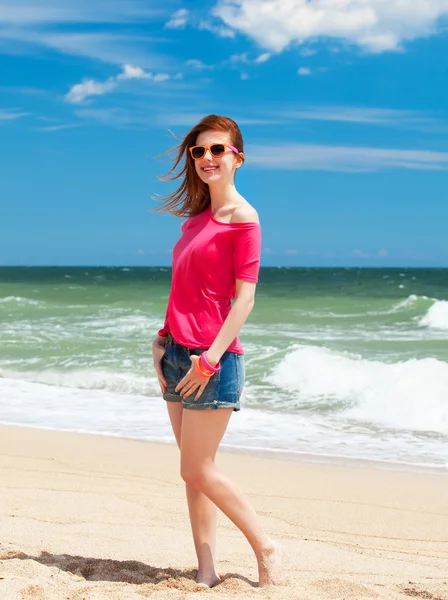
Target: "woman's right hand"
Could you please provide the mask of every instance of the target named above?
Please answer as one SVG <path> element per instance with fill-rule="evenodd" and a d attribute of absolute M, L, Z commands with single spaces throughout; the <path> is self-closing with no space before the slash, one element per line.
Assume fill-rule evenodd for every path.
<path fill-rule="evenodd" d="M 152 353 L 153 357 L 154 367 L 156 371 L 159 383 L 162 394 L 166 392 L 167 387 L 167 383 L 163 373 L 162 366 L 162 359 L 164 355 L 166 350 L 165 345 L 166 347 L 167 337 L 157 336 L 152 343 Z"/>

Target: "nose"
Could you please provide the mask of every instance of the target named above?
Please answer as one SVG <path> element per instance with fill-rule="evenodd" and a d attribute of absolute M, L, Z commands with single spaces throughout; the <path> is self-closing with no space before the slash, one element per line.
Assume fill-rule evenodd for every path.
<path fill-rule="evenodd" d="M 213 157 L 209 149 L 206 149 L 205 153 L 203 158 L 206 160 L 213 160 Z"/>

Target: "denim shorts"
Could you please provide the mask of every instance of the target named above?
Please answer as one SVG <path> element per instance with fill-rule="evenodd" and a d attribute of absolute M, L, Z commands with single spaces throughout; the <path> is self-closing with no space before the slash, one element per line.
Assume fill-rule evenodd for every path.
<path fill-rule="evenodd" d="M 231 408 L 235 411 L 240 411 L 240 397 L 244 385 L 245 375 L 244 360 L 243 356 L 232 352 L 225 352 L 220 360 L 221 368 L 209 380 L 199 399 L 195 400 L 198 387 L 187 397 L 183 398 L 175 389 L 177 385 L 189 371 L 192 365 L 190 354 L 199 355 L 207 349 L 199 348 L 191 349 L 175 342 L 171 335 L 168 335 L 165 353 L 162 360 L 162 368 L 167 384 L 167 390 L 163 397 L 166 401 L 177 402 L 182 402 L 183 408 L 201 410 L 224 408 Z"/>

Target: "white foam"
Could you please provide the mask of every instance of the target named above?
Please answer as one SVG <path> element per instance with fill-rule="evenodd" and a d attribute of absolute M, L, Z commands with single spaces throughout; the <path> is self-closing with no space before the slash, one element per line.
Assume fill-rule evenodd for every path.
<path fill-rule="evenodd" d="M 20 305 L 38 305 L 43 304 L 42 302 L 35 300 L 17 296 L 7 296 L 9 297 L 0 298 L 0 304 L 13 303 Z"/>
<path fill-rule="evenodd" d="M 145 437 L 148 430 L 159 431 L 164 435 L 168 435 L 170 430 L 166 416 L 166 408 L 162 399 L 154 396 L 150 397 L 134 394 L 124 395 L 103 390 L 91 390 L 64 388 L 20 380 L 0 378 L 0 412 L 2 421 L 7 422 L 69 430 L 98 432 Z"/>
<path fill-rule="evenodd" d="M 155 395 L 159 389 L 156 377 L 139 375 L 132 371 L 117 372 L 117 368 L 113 371 L 102 368 L 96 369 L 92 367 L 83 369 L 59 370 L 46 369 L 41 371 L 31 370 L 24 372 L 15 371 L 2 367 L 0 371 L 0 377 L 12 381 L 35 383 L 62 389 L 69 388 L 79 390 L 102 390 L 124 394 Z M 129 359 L 123 361 L 123 367 L 129 368 L 131 366 Z M 63 366 L 70 367 L 70 360 Z"/>
<path fill-rule="evenodd" d="M 395 312 L 399 311 L 404 308 L 408 308 L 414 304 L 419 300 L 419 296 L 413 294 L 409 296 L 404 300 L 395 304 L 392 309 L 391 312 Z M 421 298 L 427 299 L 427 297 L 423 297 Z"/>
<path fill-rule="evenodd" d="M 419 320 L 419 324 L 424 327 L 435 329 L 448 330 L 448 301 L 438 300 L 432 305 L 423 317 Z"/>
<path fill-rule="evenodd" d="M 364 359 L 354 355 L 338 353 L 321 347 L 309 346 L 298 348 L 288 353 L 267 379 L 290 394 L 289 403 L 297 408 L 311 404 L 315 406 L 319 403 L 327 406 L 333 404 L 337 416 L 379 426 L 384 426 L 399 430 L 427 431 L 448 434 L 448 364 L 434 358 L 414 359 L 401 362 L 389 363 Z"/>
<path fill-rule="evenodd" d="M 125 395 L 103 390 L 85 390 L 56 387 L 38 383 L 0 378 L 0 422 L 56 429 L 174 442 L 165 404 L 159 394 L 149 397 L 136 394 Z M 430 466 L 448 466 L 448 459 L 445 441 L 436 439 L 425 439 L 425 443 L 416 444 L 414 436 L 409 432 L 397 435 L 373 431 L 362 425 L 353 425 L 345 430 L 320 415 L 283 413 L 246 408 L 243 404 L 243 410 L 232 418 L 223 441 L 225 445 L 249 449 L 262 449 L 266 451 L 284 451 L 334 457 L 361 458 Z"/>

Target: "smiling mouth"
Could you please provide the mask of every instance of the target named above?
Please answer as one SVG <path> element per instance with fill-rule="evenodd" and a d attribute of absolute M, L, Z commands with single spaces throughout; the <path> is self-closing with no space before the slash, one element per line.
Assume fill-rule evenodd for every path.
<path fill-rule="evenodd" d="M 202 170 L 207 173 L 211 173 L 214 172 L 220 168 L 216 166 L 217 167 L 203 167 L 203 169 Z"/>

